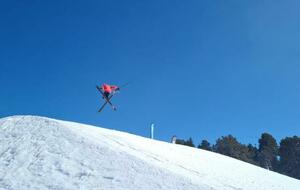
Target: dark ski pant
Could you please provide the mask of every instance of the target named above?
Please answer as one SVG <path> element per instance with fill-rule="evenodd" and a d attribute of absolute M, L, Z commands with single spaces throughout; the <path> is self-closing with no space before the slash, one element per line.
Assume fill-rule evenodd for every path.
<path fill-rule="evenodd" d="M 110 93 L 105 91 L 104 94 L 104 95 L 108 100 Z"/>

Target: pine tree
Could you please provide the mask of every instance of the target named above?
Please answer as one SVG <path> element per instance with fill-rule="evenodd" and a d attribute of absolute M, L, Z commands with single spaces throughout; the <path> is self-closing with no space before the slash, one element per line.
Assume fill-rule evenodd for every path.
<path fill-rule="evenodd" d="M 247 149 L 248 147 L 248 152 L 247 156 L 250 162 L 249 163 L 257 165 L 259 165 L 257 161 L 258 150 L 257 147 L 253 146 L 252 144 L 248 144 Z"/>
<path fill-rule="evenodd" d="M 261 136 L 261 138 L 259 140 L 259 147 L 257 159 L 259 163 L 260 166 L 270 170 L 272 170 L 276 169 L 277 163 L 278 146 L 274 137 L 271 135 L 267 133 L 263 133 Z"/>
<path fill-rule="evenodd" d="M 185 145 L 185 141 L 182 139 L 176 139 L 176 144 L 178 144 Z"/>
<path fill-rule="evenodd" d="M 236 138 L 231 135 L 227 135 L 229 136 L 224 136 L 221 138 L 219 138 L 214 146 L 214 151 L 218 153 L 232 157 L 249 163 L 254 163 L 254 161 L 249 158 L 249 150 L 247 146 L 242 144 L 238 142 Z"/>
<path fill-rule="evenodd" d="M 280 144 L 279 153 L 280 158 L 279 171 L 284 174 L 295 178 L 300 179 L 300 138 L 296 136 L 292 137 L 288 137 L 282 140 L 281 140 Z"/>
<path fill-rule="evenodd" d="M 201 149 L 205 150 L 212 151 L 212 148 L 210 144 L 207 140 L 202 140 L 201 144 L 198 145 L 198 148 Z"/>
<path fill-rule="evenodd" d="M 185 144 L 186 146 L 195 147 L 195 146 L 191 137 L 185 142 Z"/>
<path fill-rule="evenodd" d="M 185 141 L 186 140 L 180 139 L 176 139 L 176 144 L 187 145 L 185 146 L 195 147 L 195 144 L 194 146 L 193 141 L 191 137 L 189 139 Z"/>

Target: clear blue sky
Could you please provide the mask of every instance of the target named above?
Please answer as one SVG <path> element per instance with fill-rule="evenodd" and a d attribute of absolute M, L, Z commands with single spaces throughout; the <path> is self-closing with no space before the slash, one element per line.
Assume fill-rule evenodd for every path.
<path fill-rule="evenodd" d="M 230 1 L 195 0 L 187 1 L 168 0 L 134 1 L 101 0 L 88 1 L 62 1 L 12 0 L 0 2 L 0 117 L 23 114 L 38 115 L 86 123 L 124 131 L 145 136 L 149 134 L 149 126 L 152 121 L 156 123 L 156 138 L 167 141 L 175 134 L 181 138 L 192 137 L 197 145 L 204 138 L 214 143 L 217 138 L 223 135 L 232 134 L 244 143 L 256 143 L 262 132 L 268 132 L 274 135 L 278 140 L 283 137 L 300 134 L 300 22 L 299 1 L 268 0 Z M 118 111 L 114 112 L 108 107 L 101 113 L 96 113 L 103 102 L 94 85 L 103 83 L 122 84 L 129 81 L 133 82 L 112 99 L 118 107 Z"/>

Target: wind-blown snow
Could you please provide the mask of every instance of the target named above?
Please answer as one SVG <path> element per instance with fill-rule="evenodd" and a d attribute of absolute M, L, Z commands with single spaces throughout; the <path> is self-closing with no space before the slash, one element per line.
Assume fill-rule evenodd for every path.
<path fill-rule="evenodd" d="M 54 190 L 71 190 L 75 189 L 98 190 L 158 190 L 162 189 L 169 190 L 270 190 L 295 190 L 300 189 L 300 181 L 292 178 L 269 171 L 219 154 L 197 149 L 149 139 L 125 133 L 82 124 L 32 116 L 14 116 L 0 119 L 0 190 L 41 190 L 45 189 Z"/>

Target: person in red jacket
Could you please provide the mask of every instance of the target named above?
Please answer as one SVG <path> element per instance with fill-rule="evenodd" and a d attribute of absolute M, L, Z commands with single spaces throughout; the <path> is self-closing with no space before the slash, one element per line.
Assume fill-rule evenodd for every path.
<path fill-rule="evenodd" d="M 104 96 L 108 99 L 110 95 L 111 94 L 112 94 L 119 90 L 120 88 L 118 86 L 114 85 L 103 84 L 102 87 L 103 92 Z"/>

